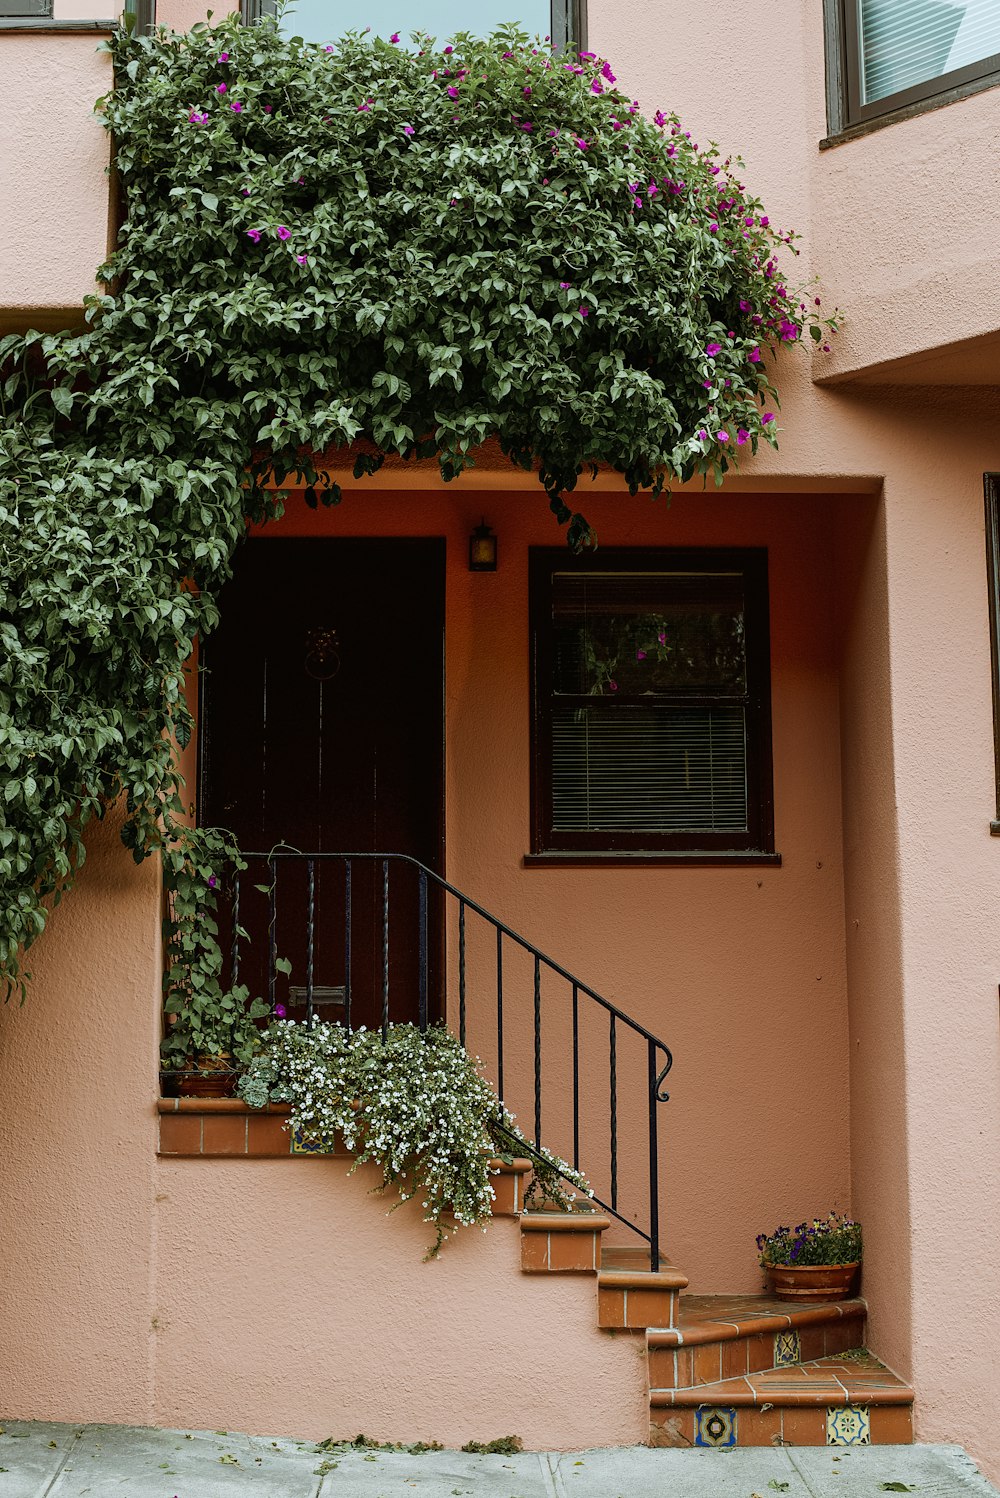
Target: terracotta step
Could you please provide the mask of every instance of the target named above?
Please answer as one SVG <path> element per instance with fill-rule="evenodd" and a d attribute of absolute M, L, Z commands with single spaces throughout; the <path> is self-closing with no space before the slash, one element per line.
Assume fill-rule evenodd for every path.
<path fill-rule="evenodd" d="M 749 1296 L 682 1296 L 674 1326 L 648 1330 L 650 1385 L 654 1388 L 675 1388 L 706 1384 L 840 1353 L 864 1345 L 866 1303 L 857 1299 L 799 1305 L 763 1295 Z"/>
<path fill-rule="evenodd" d="M 529 1211 L 521 1214 L 521 1268 L 526 1273 L 597 1273 L 601 1260 L 601 1236 L 611 1224 L 610 1218 L 594 1211 L 578 1209 L 570 1211 Z"/>
<path fill-rule="evenodd" d="M 672 1446 L 823 1445 L 904 1444 L 912 1442 L 912 1389 L 869 1353 L 863 1350 L 685 1388 L 651 1388 L 651 1444 Z"/>
<path fill-rule="evenodd" d="M 606 1249 L 602 1254 L 598 1282 L 599 1324 L 602 1328 L 643 1330 L 650 1327 L 671 1328 L 675 1323 L 680 1292 L 688 1285 L 687 1277 L 660 1256 L 660 1269 L 654 1272 L 649 1266 L 649 1255 L 643 1248 L 615 1247 Z"/>

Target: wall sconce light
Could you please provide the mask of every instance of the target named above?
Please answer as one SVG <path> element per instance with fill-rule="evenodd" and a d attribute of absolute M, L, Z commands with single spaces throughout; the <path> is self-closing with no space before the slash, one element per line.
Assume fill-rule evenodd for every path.
<path fill-rule="evenodd" d="M 497 537 L 484 519 L 472 532 L 469 543 L 469 570 L 473 572 L 489 572 L 497 570 L 498 545 Z"/>

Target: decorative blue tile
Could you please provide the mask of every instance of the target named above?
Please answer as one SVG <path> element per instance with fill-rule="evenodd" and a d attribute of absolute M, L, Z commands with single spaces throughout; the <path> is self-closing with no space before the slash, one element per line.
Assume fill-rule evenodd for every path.
<path fill-rule="evenodd" d="M 774 1366 L 782 1366 L 796 1364 L 800 1362 L 800 1336 L 798 1330 L 791 1330 L 776 1333 L 774 1339 Z"/>
<path fill-rule="evenodd" d="M 737 1436 L 737 1412 L 735 1408 L 700 1408 L 695 1411 L 694 1433 L 696 1447 L 730 1448 L 736 1446 Z"/>
<path fill-rule="evenodd" d="M 299 1155 L 324 1155 L 334 1152 L 324 1147 L 321 1141 L 312 1136 L 306 1135 L 299 1126 L 292 1129 L 291 1153 Z"/>
<path fill-rule="evenodd" d="M 828 1407 L 826 1418 L 826 1444 L 842 1446 L 866 1445 L 871 1443 L 869 1407 L 848 1406 L 846 1407 Z"/>

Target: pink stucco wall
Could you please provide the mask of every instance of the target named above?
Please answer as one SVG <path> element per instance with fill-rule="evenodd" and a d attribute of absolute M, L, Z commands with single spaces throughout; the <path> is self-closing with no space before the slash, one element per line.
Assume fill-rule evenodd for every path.
<path fill-rule="evenodd" d="M 0 219 L 8 228 L 0 238 L 0 330 L 7 326 L 59 326 L 82 319 L 82 297 L 95 291 L 94 271 L 107 256 L 109 227 L 108 182 L 109 138 L 94 114 L 94 102 L 111 87 L 111 60 L 95 51 L 100 38 L 96 33 L 61 35 L 0 34 L 0 71 L 4 92 L 4 119 L 0 157 Z"/>

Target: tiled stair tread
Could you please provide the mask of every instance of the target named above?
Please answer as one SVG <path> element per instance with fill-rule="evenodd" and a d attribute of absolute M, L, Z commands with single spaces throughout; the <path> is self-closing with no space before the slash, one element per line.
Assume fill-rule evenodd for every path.
<path fill-rule="evenodd" d="M 869 1353 L 860 1351 L 847 1356 L 835 1356 L 801 1364 L 773 1368 L 741 1377 L 676 1389 L 651 1389 L 649 1398 L 653 1407 L 684 1406 L 738 1407 L 753 1406 L 795 1406 L 908 1405 L 913 1403 L 913 1390 Z"/>
<path fill-rule="evenodd" d="M 611 1226 L 611 1218 L 591 1210 L 577 1209 L 569 1211 L 547 1211 L 529 1210 L 522 1213 L 520 1223 L 522 1231 L 555 1232 L 602 1232 Z"/>
<path fill-rule="evenodd" d="M 670 1264 L 663 1255 L 659 1256 L 659 1269 L 655 1272 L 651 1269 L 649 1252 L 641 1247 L 635 1249 L 619 1245 L 602 1246 L 599 1275 L 599 1282 L 605 1286 L 619 1288 L 641 1288 L 683 1290 L 688 1284 L 687 1276 Z"/>
<path fill-rule="evenodd" d="M 868 1310 L 865 1301 L 859 1298 L 799 1305 L 764 1295 L 728 1296 L 686 1296 L 681 1297 L 676 1327 L 650 1331 L 650 1343 L 659 1346 L 687 1346 L 725 1341 L 767 1332 L 775 1332 L 846 1318 L 863 1318 Z"/>

